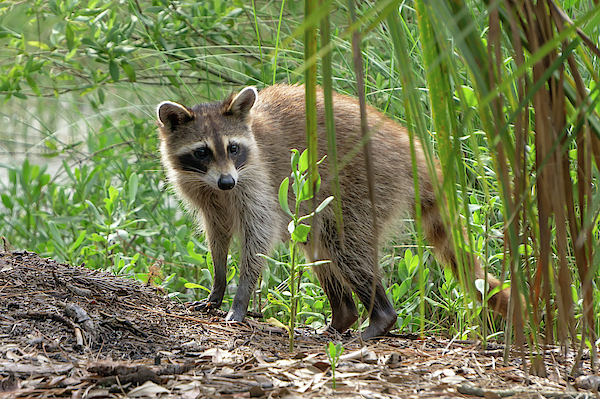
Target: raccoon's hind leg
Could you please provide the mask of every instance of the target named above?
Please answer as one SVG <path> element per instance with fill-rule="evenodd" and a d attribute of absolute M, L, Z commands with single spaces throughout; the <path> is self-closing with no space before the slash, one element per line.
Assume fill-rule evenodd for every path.
<path fill-rule="evenodd" d="M 337 271 L 338 266 L 330 263 L 312 267 L 321 285 L 327 296 L 332 310 L 332 319 L 326 330 L 333 329 L 340 333 L 346 331 L 358 318 L 358 312 L 353 298 L 351 289 Z M 319 253 L 319 260 L 332 258 L 328 252 L 321 246 Z M 310 251 L 307 249 L 307 255 Z M 314 262 L 316 260 L 310 259 Z"/>
<path fill-rule="evenodd" d="M 372 232 L 368 229 L 362 229 L 362 225 L 351 220 L 346 212 L 344 221 L 346 237 L 343 248 L 333 220 L 325 221 L 322 233 L 322 245 L 326 247 L 334 266 L 340 269 L 335 271 L 334 276 L 344 280 L 343 287 L 350 287 L 357 295 L 366 309 L 371 309 L 369 326 L 362 333 L 362 338 L 366 340 L 385 335 L 395 324 L 397 315 L 392 305 L 387 297 L 379 276 L 377 263 L 373 268 L 373 247 Z M 346 288 L 339 298 L 343 298 L 348 307 L 347 301 L 352 299 Z M 334 311 L 334 305 L 339 299 L 327 293 Z"/>

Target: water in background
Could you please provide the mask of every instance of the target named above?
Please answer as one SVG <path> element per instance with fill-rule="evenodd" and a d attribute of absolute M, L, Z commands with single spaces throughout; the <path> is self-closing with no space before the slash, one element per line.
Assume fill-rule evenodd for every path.
<path fill-rule="evenodd" d="M 28 159 L 31 164 L 47 165 L 46 173 L 55 178 L 57 173 L 61 173 L 63 160 L 67 159 L 72 160 L 85 161 L 89 152 L 87 144 L 88 136 L 97 133 L 104 117 L 108 116 L 117 122 L 124 113 L 132 113 L 141 118 L 152 119 L 155 104 L 144 106 L 132 105 L 134 99 L 132 95 L 120 92 L 121 99 L 132 97 L 123 101 L 106 101 L 98 111 L 88 104 L 88 99 L 75 95 L 61 95 L 60 99 L 31 97 L 27 99 L 12 98 L 0 109 L 0 188 L 8 183 L 8 175 L 7 166 L 21 166 L 24 160 Z M 66 146 L 74 146 L 65 151 L 60 152 Z"/>
<path fill-rule="evenodd" d="M 31 98 L 25 99 L 12 98 L 4 105 L 0 114 L 0 186 L 7 185 L 8 173 L 6 166 L 21 166 L 26 157 L 31 164 L 48 165 L 47 173 L 54 177 L 60 168 L 63 160 L 69 154 L 59 154 L 51 147 L 62 148 L 64 143 L 69 145 L 79 142 L 85 143 L 88 130 L 86 120 L 86 114 L 91 114 L 91 108 L 80 102 L 75 103 L 65 99 L 59 101 L 54 98 Z M 79 145 L 80 151 L 85 151 L 85 145 Z"/>

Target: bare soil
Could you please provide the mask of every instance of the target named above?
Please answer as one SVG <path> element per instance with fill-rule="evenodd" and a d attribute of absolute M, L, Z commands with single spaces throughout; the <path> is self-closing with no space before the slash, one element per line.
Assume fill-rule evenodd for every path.
<path fill-rule="evenodd" d="M 525 356 L 526 366 L 515 352 L 506 366 L 502 359 L 502 346 L 490 344 L 485 351 L 477 341 L 459 341 L 433 337 L 417 339 L 408 335 L 387 337 L 361 345 L 356 333 L 336 337 L 319 335 L 307 329 L 297 329 L 296 351 L 289 354 L 287 334 L 280 328 L 252 320 L 235 324 L 223 322 L 223 313 L 215 310 L 209 315 L 190 311 L 185 305 L 169 298 L 155 287 L 100 271 L 60 264 L 31 252 L 0 252 L 0 397 L 68 397 L 75 398 L 130 397 L 231 398 L 256 397 L 285 398 L 338 398 L 509 397 L 596 397 L 600 377 L 592 373 L 589 356 L 585 352 L 577 362 L 577 379 L 570 377 L 577 353 L 569 351 L 566 355 L 558 348 L 550 348 L 543 354 L 544 362 L 536 363 L 537 377 L 531 374 L 530 357 Z M 324 349 L 327 342 L 340 339 L 345 349 L 335 369 L 335 379 Z"/>

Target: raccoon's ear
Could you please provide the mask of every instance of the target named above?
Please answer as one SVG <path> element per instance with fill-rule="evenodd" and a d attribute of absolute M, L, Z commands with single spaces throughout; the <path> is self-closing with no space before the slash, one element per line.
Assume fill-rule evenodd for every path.
<path fill-rule="evenodd" d="M 173 129 L 175 127 L 187 123 L 193 119 L 193 115 L 187 108 L 180 104 L 173 102 L 168 101 L 164 101 L 158 105 L 157 109 L 157 113 L 158 119 L 161 125 L 169 129 Z"/>
<path fill-rule="evenodd" d="M 246 117 L 258 98 L 258 93 L 256 88 L 252 86 L 249 86 L 240 91 L 239 93 L 230 100 L 229 104 L 225 103 L 225 114 L 232 115 L 238 115 L 244 117 Z"/>

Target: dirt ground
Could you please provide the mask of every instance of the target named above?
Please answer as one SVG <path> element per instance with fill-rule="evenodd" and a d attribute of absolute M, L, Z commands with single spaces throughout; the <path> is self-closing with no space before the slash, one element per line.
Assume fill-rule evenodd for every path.
<path fill-rule="evenodd" d="M 287 335 L 279 328 L 252 320 L 239 324 L 224 323 L 220 312 L 210 315 L 192 312 L 183 304 L 167 298 L 164 293 L 133 280 L 116 277 L 108 273 L 60 264 L 31 252 L 0 252 L 0 397 L 17 398 L 29 397 L 92 398 L 119 397 L 239 398 L 252 397 L 287 398 L 374 398 L 517 397 L 521 398 L 562 397 L 596 398 L 600 377 L 592 373 L 589 356 L 586 352 L 578 364 L 577 379 L 568 376 L 572 369 L 576 353 L 563 354 L 559 348 L 548 349 L 544 355 L 545 367 L 539 368 L 547 377 L 532 376 L 514 352 L 508 366 L 503 363 L 501 345 L 491 345 L 484 351 L 479 342 L 450 340 L 432 337 L 422 339 L 406 336 L 393 336 L 360 345 L 357 334 L 347 334 L 341 339 L 345 349 L 335 369 L 335 380 L 324 347 L 331 338 L 320 336 L 307 329 L 297 329 L 296 351 L 289 354 Z"/>

